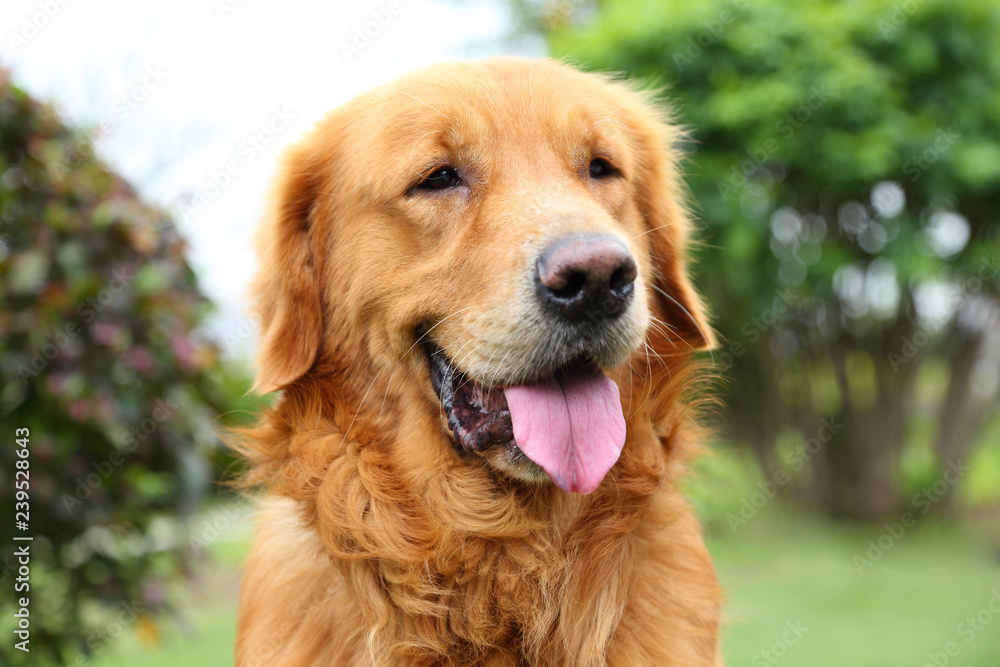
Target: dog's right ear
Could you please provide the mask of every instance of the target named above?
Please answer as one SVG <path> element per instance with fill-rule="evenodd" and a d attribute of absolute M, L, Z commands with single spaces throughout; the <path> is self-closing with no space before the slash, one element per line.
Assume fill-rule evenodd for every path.
<path fill-rule="evenodd" d="M 292 383 L 306 373 L 315 361 L 323 332 L 323 316 L 319 280 L 317 234 L 313 227 L 313 212 L 329 162 L 327 152 L 317 147 L 315 137 L 308 137 L 283 155 L 267 213 L 255 237 L 256 248 L 260 266 L 252 288 L 260 323 L 260 339 L 256 358 L 257 374 L 253 389 L 260 394 L 276 391 Z"/>

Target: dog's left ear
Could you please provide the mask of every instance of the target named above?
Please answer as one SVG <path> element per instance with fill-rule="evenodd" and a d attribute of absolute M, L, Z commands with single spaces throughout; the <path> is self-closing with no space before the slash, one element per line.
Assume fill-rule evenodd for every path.
<path fill-rule="evenodd" d="M 689 239 L 692 227 L 685 204 L 687 192 L 682 183 L 679 172 L 680 152 L 676 145 L 683 137 L 682 130 L 658 115 L 648 101 L 625 110 L 631 118 L 628 123 L 632 138 L 636 142 L 640 158 L 636 174 L 638 185 L 638 204 L 648 229 L 647 234 L 653 263 L 655 300 L 661 311 L 655 315 L 664 319 L 673 338 L 679 338 L 696 350 L 715 348 L 717 342 L 706 315 L 706 310 L 690 279 L 688 269 Z"/>

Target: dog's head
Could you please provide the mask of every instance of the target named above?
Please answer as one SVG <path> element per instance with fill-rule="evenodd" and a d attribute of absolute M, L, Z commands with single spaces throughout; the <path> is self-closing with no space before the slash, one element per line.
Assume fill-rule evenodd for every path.
<path fill-rule="evenodd" d="M 322 361 L 341 372 L 332 382 L 350 382 L 351 369 L 371 387 L 379 376 L 411 379 L 428 411 L 442 414 L 440 442 L 455 444 L 455 455 L 478 453 L 500 471 L 523 480 L 552 478 L 563 490 L 590 492 L 618 457 L 627 429 L 617 384 L 630 362 L 648 364 L 650 338 L 667 341 L 678 357 L 714 344 L 701 304 L 688 279 L 685 262 L 688 228 L 673 146 L 680 134 L 641 94 L 607 77 L 584 73 L 554 62 L 510 58 L 430 67 L 364 95 L 332 113 L 286 155 L 270 214 L 257 238 L 262 265 L 255 287 L 262 323 L 256 390 L 275 391 L 324 373 Z M 384 401 L 381 390 L 359 400 Z"/>

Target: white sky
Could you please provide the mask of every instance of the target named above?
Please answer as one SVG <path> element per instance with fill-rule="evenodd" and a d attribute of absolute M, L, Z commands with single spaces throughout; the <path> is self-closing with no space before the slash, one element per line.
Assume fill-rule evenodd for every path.
<path fill-rule="evenodd" d="M 443 60 L 479 57 L 505 52 L 542 56 L 545 48 L 536 40 L 505 47 L 501 40 L 511 32 L 511 20 L 501 0 L 362 0 L 353 3 L 298 0 L 175 0 L 161 2 L 126 0 L 37 0 L 2 0 L 0 19 L 0 65 L 12 69 L 15 82 L 37 98 L 55 103 L 65 119 L 72 124 L 104 129 L 97 144 L 99 154 L 150 202 L 173 211 L 190 246 L 189 257 L 205 291 L 221 309 L 214 327 L 221 335 L 235 332 L 248 307 L 242 296 L 255 264 L 248 244 L 260 215 L 277 155 L 322 115 L 358 93 L 412 69 Z M 342 48 L 378 16 L 384 24 L 362 49 L 348 60 Z M 214 196 L 200 213 L 182 220 L 181 206 L 204 192 Z M 217 191 L 211 177 L 235 159 L 241 170 Z M 269 138 L 268 127 L 277 114 L 293 118 Z M 248 339 L 227 353 L 244 354 L 251 343 Z M 250 135 L 259 135 L 260 152 L 245 143 Z"/>

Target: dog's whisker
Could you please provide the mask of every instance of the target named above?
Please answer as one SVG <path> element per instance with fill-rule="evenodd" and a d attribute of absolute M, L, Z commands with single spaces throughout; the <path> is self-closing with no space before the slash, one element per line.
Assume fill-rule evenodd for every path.
<path fill-rule="evenodd" d="M 674 327 L 654 317 L 651 320 L 651 328 L 665 340 L 671 344 L 675 349 L 679 350 L 679 348 L 674 340 L 675 336 L 670 334 L 675 332 Z"/>
<path fill-rule="evenodd" d="M 608 474 L 615 486 L 616 492 L 621 497 L 621 491 L 618 485 L 613 467 L 608 473 Z"/>
<path fill-rule="evenodd" d="M 342 440 L 342 442 L 346 443 L 351 430 L 356 420 L 358 415 L 363 407 L 369 393 L 371 389 L 382 373 L 382 369 L 379 369 L 375 376 L 367 387 L 365 392 L 354 413 L 348 427 L 345 431 Z"/>
<path fill-rule="evenodd" d="M 418 145 L 425 137 L 443 132 L 440 130 L 432 130 L 422 135 L 415 140 L 409 154 L 410 160 L 410 169 L 413 174 L 419 178 L 423 178 L 425 174 L 418 170 L 414 164 L 413 156 L 416 151 Z"/>
<path fill-rule="evenodd" d="M 514 350 L 508 350 L 507 352 L 501 360 L 494 374 L 495 376 L 491 382 L 491 386 L 496 386 L 500 378 L 499 376 L 501 371 L 504 367 L 507 359 Z"/>
<path fill-rule="evenodd" d="M 642 343 L 645 349 L 647 358 L 647 365 L 650 365 L 649 362 L 650 355 L 658 361 L 665 369 L 666 366 L 661 355 L 656 352 L 649 344 L 645 339 Z"/>
<path fill-rule="evenodd" d="M 456 310 L 449 315 L 443 318 L 430 327 L 419 336 L 415 341 L 403 354 L 396 362 L 397 364 L 410 353 L 415 347 L 426 339 L 430 332 L 453 317 L 474 308 L 476 306 L 470 306 Z"/>
<path fill-rule="evenodd" d="M 496 353 L 496 351 L 495 346 L 489 357 L 485 365 L 488 369 L 489 368 Z"/>
<path fill-rule="evenodd" d="M 663 360 L 663 356 L 659 354 L 644 340 L 643 342 L 652 353 L 655 358 L 660 362 L 663 367 L 667 372 L 668 376 L 672 378 L 671 368 Z M 652 385 L 650 388 L 652 389 Z"/>
<path fill-rule="evenodd" d="M 464 364 L 472 355 L 477 353 L 478 351 L 485 343 L 480 342 L 467 352 L 465 358 L 460 362 L 456 360 L 453 362 L 457 368 L 461 368 L 465 367 Z"/>
<path fill-rule="evenodd" d="M 677 223 L 673 222 L 669 222 L 664 224 L 657 226 L 635 235 L 634 235 L 629 238 L 638 238 L 652 233 L 661 229 L 670 227 Z"/>
<path fill-rule="evenodd" d="M 658 333 L 665 340 L 673 346 L 676 350 L 680 351 L 677 340 L 684 342 L 693 350 L 694 348 L 680 336 L 679 332 L 675 327 L 664 321 L 651 316 L 651 328 Z"/>
<path fill-rule="evenodd" d="M 591 136 L 595 127 L 600 124 L 606 122 L 612 122 L 617 123 L 627 130 L 630 136 L 632 135 L 631 128 L 626 124 L 620 120 L 611 118 L 616 114 L 623 109 L 633 105 L 631 102 L 618 107 L 604 118 L 594 122 L 588 128 L 586 132 L 587 136 Z"/>
<path fill-rule="evenodd" d="M 467 244 L 468 247 L 477 248 L 481 249 L 488 250 L 500 253 L 504 253 L 508 251 L 507 249 L 497 248 L 488 246 L 484 246 L 471 243 Z"/>
<path fill-rule="evenodd" d="M 657 317 L 651 315 L 651 321 L 656 324 L 663 328 L 662 330 L 668 330 L 676 333 L 678 329 L 668 322 Z"/>
<path fill-rule="evenodd" d="M 451 120 L 448 116 L 432 105 L 423 100 L 416 96 L 406 91 L 395 89 L 391 92 L 397 92 L 401 94 L 405 95 L 418 102 L 426 106 L 434 111 L 439 114 L 447 120 Z"/>
<path fill-rule="evenodd" d="M 416 340 L 391 366 L 393 369 L 435 328 L 452 317 L 472 308 L 474 306 L 470 306 L 455 311 L 451 314 L 440 320 L 419 336 Z M 358 415 L 362 409 L 372 388 L 383 372 L 384 368 L 380 368 L 366 389 L 365 392 L 354 413 L 348 427 L 344 432 L 343 441 L 346 442 L 349 434 L 356 420 Z"/>
<path fill-rule="evenodd" d="M 380 407 L 380 412 L 385 412 L 385 407 L 386 401 L 389 391 L 391 387 L 392 381 L 398 368 L 395 364 L 392 369 L 391 373 L 386 383 L 386 388 L 383 397 L 382 403 Z"/>
<path fill-rule="evenodd" d="M 651 287 L 677 306 L 691 321 L 702 336 L 705 341 L 711 340 L 694 317 L 679 301 L 665 291 L 654 284 Z M 709 348 L 709 352 L 712 360 L 713 369 L 715 366 L 714 352 Z M 685 340 L 691 349 L 694 350 L 696 349 Z"/>
<path fill-rule="evenodd" d="M 626 423 L 630 418 L 631 416 L 635 414 L 632 410 L 632 406 L 634 401 L 634 373 L 630 365 L 628 369 L 629 385 L 629 401 L 627 410 L 630 414 L 626 419 Z M 649 364 L 648 351 L 646 352 L 647 362 L 647 367 Z"/>

